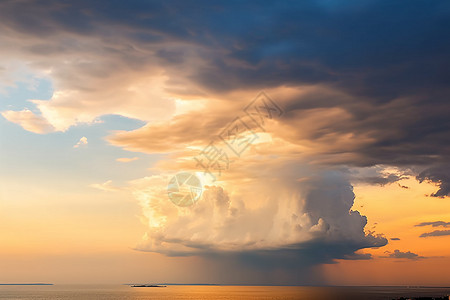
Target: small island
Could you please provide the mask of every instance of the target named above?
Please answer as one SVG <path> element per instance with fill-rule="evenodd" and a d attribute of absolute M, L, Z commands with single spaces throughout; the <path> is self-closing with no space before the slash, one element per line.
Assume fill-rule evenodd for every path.
<path fill-rule="evenodd" d="M 165 287 L 167 286 L 161 285 L 155 285 L 147 284 L 144 284 L 140 285 L 131 285 L 131 287 Z"/>

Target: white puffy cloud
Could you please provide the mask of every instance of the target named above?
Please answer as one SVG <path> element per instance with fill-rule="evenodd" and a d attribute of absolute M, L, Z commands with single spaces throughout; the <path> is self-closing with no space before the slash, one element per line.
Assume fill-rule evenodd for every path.
<path fill-rule="evenodd" d="M 87 138 L 83 136 L 73 147 L 76 148 L 78 148 L 82 146 L 86 146 L 88 144 L 88 140 Z"/>

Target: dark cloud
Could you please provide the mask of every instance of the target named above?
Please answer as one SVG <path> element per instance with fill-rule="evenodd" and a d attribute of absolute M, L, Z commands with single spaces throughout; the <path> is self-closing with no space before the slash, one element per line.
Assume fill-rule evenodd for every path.
<path fill-rule="evenodd" d="M 425 258 L 426 257 L 420 256 L 418 254 L 410 252 L 411 251 L 403 252 L 397 249 L 392 252 L 387 251 L 385 252 L 389 255 L 385 256 L 381 256 L 384 258 L 404 259 L 416 260 Z"/>
<path fill-rule="evenodd" d="M 349 2 L 338 8 L 330 2 L 312 1 L 284 1 L 280 3 L 271 1 L 198 1 L 189 3 L 182 1 L 95 1 L 80 1 L 74 2 L 24 0 L 20 1 L 3 1 L 0 6 L 0 17 L 3 27 L 46 40 L 64 33 L 74 37 L 94 37 L 112 44 L 116 42 L 123 44 L 122 58 L 136 69 L 151 58 L 147 55 L 138 55 L 143 48 L 160 59 L 171 79 L 215 93 L 226 93 L 244 88 L 265 89 L 283 86 L 320 86 L 339 91 L 340 96 L 315 92 L 288 100 L 283 122 L 296 126 L 292 121 L 313 109 L 322 108 L 340 108 L 348 114 L 348 120 L 325 124 L 309 134 L 309 140 L 318 141 L 332 132 L 338 138 L 351 135 L 369 141 L 363 144 L 341 146 L 327 154 L 332 155 L 354 154 L 328 163 L 364 166 L 383 164 L 402 166 L 442 164 L 450 161 L 450 122 L 449 116 L 450 50 L 450 3 L 441 1 L 429 3 L 417 0 L 409 1 L 407 6 L 403 1 L 365 1 L 364 4 Z M 449 194 L 448 176 L 443 178 L 441 170 L 434 168 L 425 170 L 418 178 L 439 182 L 440 190 L 432 195 L 439 197 Z M 67 51 L 67 45 L 62 40 L 57 46 L 31 45 L 29 50 L 38 55 Z M 195 48 L 200 58 L 194 69 L 185 66 L 189 53 L 188 45 Z M 379 184 L 391 183 L 395 178 L 367 178 Z M 112 51 L 106 45 L 102 51 Z"/>
<path fill-rule="evenodd" d="M 370 247 L 376 247 L 383 244 L 378 242 L 372 243 L 358 243 L 350 242 L 347 244 L 339 242 L 326 242 L 319 240 L 309 242 L 291 246 L 291 248 L 281 249 L 248 251 L 240 252 L 233 254 L 242 264 L 250 266 L 257 269 L 275 269 L 281 267 L 288 269 L 297 269 L 303 266 L 313 266 L 323 264 L 331 264 L 336 263 L 336 259 L 353 260 L 367 260 L 372 259 L 371 254 L 367 253 L 363 254 L 354 252 L 361 248 Z"/>
<path fill-rule="evenodd" d="M 439 226 L 446 227 L 450 227 L 450 222 L 439 221 L 436 221 L 432 222 L 424 222 L 414 225 L 417 227 L 429 226 L 436 227 L 441 227 Z"/>
<path fill-rule="evenodd" d="M 407 186 L 403 186 L 405 185 L 398 184 L 399 187 L 403 189 L 409 189 L 409 187 Z"/>
<path fill-rule="evenodd" d="M 348 260 L 369 260 L 373 259 L 372 254 L 368 253 L 353 253 L 355 254 L 347 255 L 346 254 L 345 259 Z"/>
<path fill-rule="evenodd" d="M 371 184 L 375 184 L 383 186 L 387 184 L 391 183 L 407 178 L 407 177 L 400 176 L 395 174 L 389 174 L 388 176 L 384 177 L 366 177 L 360 178 L 360 181 Z"/>
<path fill-rule="evenodd" d="M 396 241 L 400 240 L 400 238 L 390 238 L 390 240 Z"/>
<path fill-rule="evenodd" d="M 420 182 L 425 181 L 430 181 L 435 183 L 439 186 L 439 190 L 436 192 L 431 194 L 432 197 L 440 197 L 442 198 L 450 195 L 450 164 L 429 168 L 421 172 L 417 177 Z"/>
<path fill-rule="evenodd" d="M 372 167 L 357 168 L 353 168 L 349 171 L 351 178 L 352 183 L 362 183 L 372 185 L 378 185 L 382 186 L 400 181 L 405 179 L 409 179 L 409 175 L 411 174 L 411 170 L 398 168 L 387 171 L 388 170 L 387 166 L 383 165 L 376 165 Z M 397 183 L 400 187 L 405 188 L 409 187 L 404 187 L 398 183 Z"/>
<path fill-rule="evenodd" d="M 212 251 L 203 248 L 204 251 L 195 255 L 211 261 L 211 264 L 221 264 L 221 270 L 229 270 L 224 273 L 223 282 L 246 284 L 319 284 L 324 282 L 321 272 L 315 269 L 318 266 L 324 264 L 335 264 L 339 260 L 369 260 L 373 259 L 372 255 L 368 253 L 354 253 L 362 248 L 384 246 L 383 241 L 374 239 L 366 242 L 344 241 L 329 242 L 319 239 L 308 242 L 296 245 L 292 245 L 289 248 L 230 252 Z M 281 272 L 285 275 L 281 278 L 273 278 L 274 270 Z M 168 256 L 190 256 L 182 253 L 172 254 Z M 241 278 L 243 273 L 251 273 L 252 277 L 246 276 Z M 141 252 L 146 250 L 139 249 Z"/>
<path fill-rule="evenodd" d="M 445 236 L 446 236 L 450 235 L 450 230 L 434 230 L 436 231 L 424 233 L 419 236 L 423 238 L 428 237 Z"/>

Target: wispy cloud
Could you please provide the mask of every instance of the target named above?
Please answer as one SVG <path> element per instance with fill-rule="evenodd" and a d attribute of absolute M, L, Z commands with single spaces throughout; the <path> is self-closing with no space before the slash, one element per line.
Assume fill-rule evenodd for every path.
<path fill-rule="evenodd" d="M 90 187 L 104 191 L 109 192 L 113 192 L 121 190 L 121 188 L 113 185 L 112 180 L 109 180 L 103 183 L 97 184 L 91 184 Z"/>
<path fill-rule="evenodd" d="M 419 236 L 422 238 L 429 237 L 446 236 L 450 235 L 450 230 L 435 230 L 435 231 L 424 233 Z"/>
<path fill-rule="evenodd" d="M 35 114 L 29 110 L 26 109 L 21 111 L 5 111 L 0 114 L 9 121 L 17 124 L 21 126 L 26 130 L 36 133 L 41 134 L 49 133 L 54 131 L 54 127 L 43 117 Z"/>
<path fill-rule="evenodd" d="M 122 158 L 117 158 L 116 161 L 124 163 L 126 163 L 138 160 L 139 158 L 140 157 L 135 157 L 129 158 L 126 157 Z"/>
<path fill-rule="evenodd" d="M 450 227 L 450 222 L 438 221 L 435 221 L 431 222 L 424 222 L 414 225 L 416 227 L 423 227 L 427 226 L 436 227 L 442 227 L 446 228 Z M 420 235 L 421 238 L 430 237 L 445 236 L 450 235 L 450 230 L 434 230 L 436 231 L 428 232 L 424 233 Z"/>
<path fill-rule="evenodd" d="M 430 226 L 435 227 L 450 227 L 450 222 L 439 221 L 435 221 L 433 222 L 424 222 L 414 225 L 416 227 Z"/>

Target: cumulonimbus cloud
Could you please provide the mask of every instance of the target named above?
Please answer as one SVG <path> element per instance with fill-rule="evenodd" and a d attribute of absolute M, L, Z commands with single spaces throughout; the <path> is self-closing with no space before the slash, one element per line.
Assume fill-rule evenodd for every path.
<path fill-rule="evenodd" d="M 282 168 L 273 162 L 272 176 L 275 171 L 278 177 L 268 176 L 267 171 L 261 170 L 264 166 L 259 164 L 253 165 L 254 171 L 260 171 L 259 177 L 239 184 L 240 178 L 226 180 L 226 188 L 218 186 L 206 186 L 203 196 L 195 205 L 187 208 L 178 207 L 167 199 L 165 187 L 168 178 L 152 177 L 133 182 L 134 192 L 142 207 L 149 229 L 146 237 L 137 249 L 144 251 L 160 252 L 169 255 L 208 255 L 212 253 L 239 253 L 256 258 L 265 253 L 273 261 L 266 264 L 272 264 L 287 253 L 297 254 L 308 253 L 314 257 L 313 249 L 320 248 L 313 260 L 317 263 L 331 262 L 335 259 L 363 259 L 354 253 L 360 249 L 383 246 L 388 242 L 384 237 L 365 232 L 366 218 L 356 211 L 351 210 L 354 199 L 352 188 L 345 175 L 339 171 L 322 173 L 306 166 L 296 164 L 294 169 L 292 163 Z M 370 258 L 365 254 L 364 259 Z M 296 173 L 297 178 L 291 176 Z M 305 263 L 300 260 L 298 264 Z"/>

